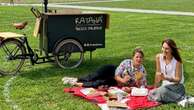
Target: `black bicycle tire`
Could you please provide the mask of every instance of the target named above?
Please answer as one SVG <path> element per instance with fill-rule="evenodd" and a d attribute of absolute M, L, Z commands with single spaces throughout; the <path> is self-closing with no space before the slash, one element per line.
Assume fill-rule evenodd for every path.
<path fill-rule="evenodd" d="M 2 46 L 8 45 L 10 42 L 10 44 L 14 44 L 19 50 L 20 52 L 21 50 L 21 56 L 25 54 L 26 54 L 26 50 L 24 45 L 22 45 L 22 43 L 17 39 L 6 39 L 6 40 L 2 42 L 0 46 L 0 50 L 4 47 Z M 9 71 L 8 71 L 4 68 L 2 68 L 4 69 L 0 68 L 0 73 L 3 75 L 16 75 L 17 73 L 22 67 L 25 61 L 25 58 L 21 59 L 20 59 L 17 66 L 15 66 L 17 67 L 13 69 L 13 71 L 9 68 L 8 67 Z M 13 66 L 12 67 L 14 66 L 11 61 L 10 59 L 10 63 L 8 60 L 7 62 L 9 63 L 6 65 L 10 65 L 8 64 L 11 63 L 9 64 Z M 2 64 L 1 63 L 2 67 L 4 62 L 1 62 Z M 0 58 L 4 58 L 2 57 L 0 56 Z M 6 58 L 6 56 L 3 57 Z"/>
<path fill-rule="evenodd" d="M 77 41 L 73 39 L 64 39 L 66 40 L 62 40 L 56 47 L 54 51 L 55 51 L 55 56 L 54 54 L 56 62 L 61 68 L 66 69 L 71 69 L 75 68 L 79 66 L 83 60 L 84 55 L 83 50 L 83 48 L 81 44 Z M 75 64 L 71 66 L 66 66 L 62 64 L 59 60 L 60 60 L 58 54 L 59 56 L 59 52 L 64 45 L 69 44 L 67 43 L 72 43 L 73 44 L 79 48 L 80 56 L 80 57 L 76 64 Z"/>

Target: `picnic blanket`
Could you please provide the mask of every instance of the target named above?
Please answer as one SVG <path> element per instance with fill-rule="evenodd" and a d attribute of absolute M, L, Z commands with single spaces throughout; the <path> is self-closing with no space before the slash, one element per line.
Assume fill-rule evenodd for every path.
<path fill-rule="evenodd" d="M 147 98 L 147 96 L 129 96 L 131 95 L 127 96 L 128 101 L 127 99 L 126 102 L 125 102 L 128 107 L 126 108 L 129 110 L 141 109 L 146 108 L 156 107 L 156 106 L 160 105 L 160 103 L 153 101 L 149 101 Z M 81 90 L 84 88 L 82 87 L 72 87 L 70 88 L 64 88 L 64 92 L 70 93 L 74 95 L 74 96 L 78 96 L 83 98 L 98 105 L 102 105 L 102 107 L 100 106 L 102 110 L 105 110 L 105 109 L 103 109 L 103 107 L 104 106 L 105 105 L 102 104 L 107 104 L 107 100 L 104 96 L 100 95 L 88 95 L 84 94 Z M 108 109 L 105 107 L 107 109 L 106 110 L 107 110 L 110 110 Z"/>
<path fill-rule="evenodd" d="M 71 93 L 76 96 L 82 97 L 87 100 L 97 104 L 102 103 L 106 103 L 106 99 L 102 96 L 98 95 L 95 96 L 91 95 L 86 95 L 81 92 L 81 89 L 84 89 L 81 87 L 74 87 L 70 88 L 66 88 L 65 87 L 64 92 L 68 92 Z"/>

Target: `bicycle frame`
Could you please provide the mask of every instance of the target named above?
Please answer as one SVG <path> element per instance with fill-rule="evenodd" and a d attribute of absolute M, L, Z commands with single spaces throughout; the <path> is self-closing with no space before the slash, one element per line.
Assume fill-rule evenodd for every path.
<path fill-rule="evenodd" d="M 19 38 L 21 42 L 25 47 L 27 51 L 27 53 L 21 56 L 24 56 L 25 59 L 30 59 L 32 65 L 37 64 L 49 62 L 54 62 L 54 60 L 48 58 L 54 57 L 52 56 L 48 56 L 48 55 L 43 57 L 39 57 L 38 54 L 35 53 L 32 49 L 29 44 L 26 36 L 24 37 Z M 38 60 L 41 59 L 42 59 L 42 62 Z M 46 59 L 50 59 L 48 60 L 46 62 Z"/>
<path fill-rule="evenodd" d="M 19 50 L 20 49 L 16 49 L 16 47 L 11 51 L 5 46 L 3 46 L 3 49 L 5 53 L 6 53 L 8 57 L 7 58 L 8 60 L 23 59 L 30 59 L 30 61 L 32 65 L 37 64 L 49 62 L 53 62 L 54 60 L 48 58 L 54 57 L 52 56 L 48 56 L 48 55 L 43 57 L 39 57 L 38 54 L 35 53 L 32 49 L 29 44 L 26 36 L 24 34 L 24 37 L 17 38 L 5 39 L 8 40 L 17 40 L 24 48 L 26 52 L 27 53 L 19 55 L 15 55 Z M 1 44 L 2 42 L 3 44 L 3 40 L 0 40 L 0 46 Z M 39 59 L 41 59 L 43 60 L 38 62 Z M 48 60 L 46 62 L 46 59 L 50 59 Z"/>

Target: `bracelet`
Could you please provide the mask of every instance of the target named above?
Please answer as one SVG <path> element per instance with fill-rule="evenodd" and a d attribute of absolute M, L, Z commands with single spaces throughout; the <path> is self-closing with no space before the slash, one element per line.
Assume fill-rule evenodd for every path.
<path fill-rule="evenodd" d="M 169 82 L 173 82 L 173 78 L 166 77 L 165 80 L 168 80 Z"/>
<path fill-rule="evenodd" d="M 169 81 L 172 82 L 174 81 L 173 78 L 169 78 Z"/>

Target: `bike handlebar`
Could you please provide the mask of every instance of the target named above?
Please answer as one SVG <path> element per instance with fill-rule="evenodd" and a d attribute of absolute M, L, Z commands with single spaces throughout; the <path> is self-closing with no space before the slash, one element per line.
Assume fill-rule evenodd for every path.
<path fill-rule="evenodd" d="M 35 16 L 37 18 L 41 17 L 41 15 L 40 11 L 36 8 L 32 7 L 31 10 L 31 11 Z"/>

